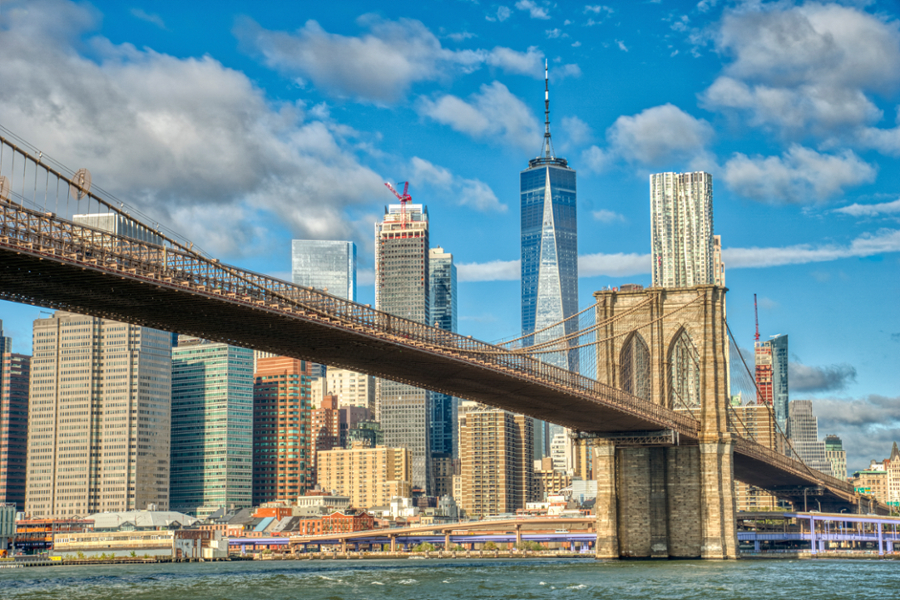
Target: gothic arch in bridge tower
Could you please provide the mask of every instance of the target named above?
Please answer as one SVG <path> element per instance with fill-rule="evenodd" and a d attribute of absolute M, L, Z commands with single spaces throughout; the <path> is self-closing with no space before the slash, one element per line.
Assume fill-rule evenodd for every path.
<path fill-rule="evenodd" d="M 649 348 L 643 337 L 637 332 L 633 332 L 625 339 L 620 352 L 619 365 L 621 389 L 643 400 L 652 401 L 651 366 L 651 360 Z"/>
<path fill-rule="evenodd" d="M 671 408 L 677 410 L 691 410 L 698 409 L 701 403 L 700 374 L 699 355 L 692 339 L 686 327 L 682 326 L 674 334 L 668 346 L 667 359 L 667 375 L 669 394 L 667 405 Z"/>

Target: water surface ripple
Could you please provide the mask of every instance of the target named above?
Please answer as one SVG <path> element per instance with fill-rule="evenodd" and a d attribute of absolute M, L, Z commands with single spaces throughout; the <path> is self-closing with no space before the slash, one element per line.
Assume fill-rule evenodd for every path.
<path fill-rule="evenodd" d="M 358 600 L 443 598 L 534 599 L 560 598 L 697 600 L 701 599 L 760 600 L 817 598 L 823 600 L 862 596 L 872 600 L 900 599 L 900 563 L 871 560 L 667 561 L 521 560 L 454 560 L 414 561 L 286 561 L 126 565 L 0 569 L 0 597 L 4 600 L 74 600 L 117 599 L 140 600 L 289 600 Z"/>

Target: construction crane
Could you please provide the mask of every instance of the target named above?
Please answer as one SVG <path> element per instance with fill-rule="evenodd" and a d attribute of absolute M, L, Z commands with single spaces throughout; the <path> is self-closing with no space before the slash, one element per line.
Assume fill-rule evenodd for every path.
<path fill-rule="evenodd" d="M 409 182 L 399 182 L 404 184 L 402 196 L 389 182 L 385 182 L 385 186 L 397 197 L 400 202 L 401 210 L 401 228 L 406 229 L 407 218 L 406 211 L 406 204 L 412 201 L 411 195 L 408 193 Z"/>
<path fill-rule="evenodd" d="M 759 334 L 758 317 L 757 300 L 757 296 L 758 295 L 754 294 L 754 305 L 755 327 L 755 342 L 759 343 L 759 338 L 760 338 Z"/>

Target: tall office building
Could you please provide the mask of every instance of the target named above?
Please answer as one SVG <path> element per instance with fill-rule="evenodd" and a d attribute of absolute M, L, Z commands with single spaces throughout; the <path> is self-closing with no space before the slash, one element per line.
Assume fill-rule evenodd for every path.
<path fill-rule="evenodd" d="M 253 505 L 276 500 L 294 501 L 312 486 L 311 408 L 310 391 L 310 362 L 279 356 L 257 359 L 253 397 Z"/>
<path fill-rule="evenodd" d="M 171 505 L 173 509 L 203 518 L 223 507 L 249 507 L 252 501 L 253 451 L 253 351 L 182 335 L 172 353 Z"/>
<path fill-rule="evenodd" d="M 78 224 L 141 241 L 157 244 L 162 244 L 162 240 L 155 232 L 143 225 L 117 213 L 93 213 L 73 215 L 73 221 Z"/>
<path fill-rule="evenodd" d="M 459 416 L 461 494 L 456 499 L 460 507 L 466 511 L 470 517 L 481 517 L 506 513 L 513 513 L 531 500 L 533 480 L 532 418 L 466 401 L 461 404 Z"/>
<path fill-rule="evenodd" d="M 796 458 L 803 461 L 808 467 L 827 474 L 832 474 L 832 467 L 826 456 L 825 442 L 818 440 L 818 430 L 817 419 L 814 414 L 811 400 L 794 400 L 789 403 L 788 436 Z"/>
<path fill-rule="evenodd" d="M 292 280 L 294 284 L 317 289 L 346 300 L 356 301 L 357 291 L 357 251 L 354 242 L 344 241 L 314 240 L 292 240 Z"/>
<path fill-rule="evenodd" d="M 714 256 L 712 197 L 712 176 L 706 172 L 678 173 L 668 172 L 650 175 L 651 225 L 652 283 L 653 287 L 685 287 L 716 283 Z"/>
<path fill-rule="evenodd" d="M 722 243 L 720 235 L 713 235 L 713 282 L 720 287 L 725 287 L 726 283 L 725 274 L 725 266 L 722 255 Z"/>
<path fill-rule="evenodd" d="M 340 417 L 339 402 L 337 396 L 325 395 L 319 407 L 312 410 L 311 417 L 311 451 L 313 478 L 313 483 L 320 483 L 318 477 L 318 456 L 320 452 L 331 450 L 340 446 Z"/>
<path fill-rule="evenodd" d="M 59 311 L 51 317 L 34 321 L 33 352 L 29 405 L 26 510 L 34 518 L 83 516 L 104 511 L 114 512 L 141 509 L 169 510 L 171 383 L 171 335 L 167 332 Z"/>
<path fill-rule="evenodd" d="M 424 324 L 428 324 L 431 311 L 429 276 L 429 226 L 427 208 L 419 203 L 387 206 L 382 223 L 376 223 L 375 247 L 376 277 L 375 286 L 376 308 L 381 311 Z M 413 485 L 429 492 L 433 489 L 431 469 L 431 415 L 432 393 L 404 384 L 378 379 L 376 383 L 376 411 L 383 427 L 386 446 L 408 448 L 412 456 L 412 477 Z"/>
<path fill-rule="evenodd" d="M 842 443 L 842 439 L 836 435 L 832 434 L 826 436 L 824 441 L 826 458 L 831 466 L 831 474 L 835 477 L 843 481 L 847 479 L 847 467 L 846 452 L 843 448 Z"/>
<path fill-rule="evenodd" d="M 545 63 L 545 132 L 540 156 L 529 161 L 528 168 L 520 173 L 522 336 L 534 335 L 525 339 L 525 344 L 538 343 L 574 332 L 577 326 L 574 319 L 560 328 L 549 327 L 577 313 L 578 309 L 577 204 L 576 171 L 570 168 L 566 159 L 555 156 L 550 132 L 548 74 Z M 535 438 L 533 446 L 536 460 L 549 453 L 550 427 L 545 422 L 535 421 L 534 426 Z M 579 371 L 577 350 L 565 354 L 554 355 L 546 360 L 562 368 Z"/>
<path fill-rule="evenodd" d="M 2 321 L 0 321 L 0 504 L 7 503 L 15 505 L 17 510 L 24 510 L 26 489 L 27 445 L 28 423 L 28 402 L 31 356 L 12 353 L 12 339 L 3 335 Z"/>
<path fill-rule="evenodd" d="M 442 247 L 431 248 L 429 255 L 429 273 L 431 304 L 431 320 L 433 325 L 447 331 L 457 332 L 457 270 L 451 253 L 445 252 Z M 434 454 L 445 454 L 454 457 L 458 455 L 456 428 L 456 420 L 458 400 L 451 395 L 434 393 L 432 401 L 432 414 L 431 449 Z"/>
<path fill-rule="evenodd" d="M 347 241 L 319 240 L 292 240 L 292 282 L 296 285 L 313 288 L 352 302 L 357 301 L 357 249 L 355 243 Z M 328 368 L 324 365 L 310 362 L 311 377 L 322 379 L 323 388 L 318 400 L 331 390 L 325 388 Z M 313 406 L 319 406 L 316 401 Z"/>
<path fill-rule="evenodd" d="M 730 431 L 783 454 L 785 446 L 784 436 L 776 429 L 775 420 L 769 406 L 758 404 L 741 405 L 739 396 L 737 396 L 730 411 L 734 418 L 729 420 Z M 734 484 L 735 503 L 738 510 L 745 511 L 764 511 L 776 509 L 779 505 L 777 497 L 759 488 L 736 480 Z"/>

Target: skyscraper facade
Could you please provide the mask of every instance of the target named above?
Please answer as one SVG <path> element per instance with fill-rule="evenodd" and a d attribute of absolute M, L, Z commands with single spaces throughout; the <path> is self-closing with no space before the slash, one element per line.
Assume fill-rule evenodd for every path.
<path fill-rule="evenodd" d="M 651 224 L 652 281 L 653 287 L 685 287 L 716 283 L 714 255 L 712 199 L 713 189 L 712 175 L 704 172 L 680 173 L 669 172 L 650 175 Z"/>
<path fill-rule="evenodd" d="M 220 343 L 214 343 L 188 336 L 179 336 L 179 346 L 173 349 L 172 362 L 171 505 L 173 509 L 203 518 L 223 507 L 249 507 L 252 501 L 253 451 L 253 351 Z"/>
<path fill-rule="evenodd" d="M 441 247 L 431 248 L 429 254 L 429 273 L 431 304 L 431 320 L 433 325 L 447 331 L 457 332 L 457 273 L 452 254 L 444 251 Z M 457 399 L 447 394 L 433 393 L 432 403 L 431 436 L 431 450 L 435 454 L 457 455 L 456 438 L 456 425 Z"/>
<path fill-rule="evenodd" d="M 825 442 L 818 440 L 818 430 L 817 419 L 814 414 L 811 400 L 795 400 L 789 403 L 788 436 L 796 458 L 800 459 L 809 467 L 827 474 L 832 474 L 832 465 L 826 457 Z"/>
<path fill-rule="evenodd" d="M 755 346 L 755 376 L 758 393 L 757 403 L 772 406 L 775 414 L 776 422 L 781 431 L 785 432 L 787 428 L 789 395 L 788 357 L 788 336 L 784 334 L 779 334 L 764 342 L 756 341 Z"/>
<path fill-rule="evenodd" d="M 471 516 L 485 516 L 514 512 L 531 500 L 533 481 L 532 418 L 467 401 L 462 403 L 459 414 L 461 496 L 456 501 Z"/>
<path fill-rule="evenodd" d="M 28 423 L 28 402 L 31 356 L 12 353 L 12 339 L 3 335 L 2 321 L 0 321 L 0 504 L 5 503 L 15 504 L 17 510 L 24 510 L 26 489 L 27 445 Z"/>
<path fill-rule="evenodd" d="M 573 320 L 560 327 L 549 327 L 577 313 L 578 307 L 577 202 L 576 170 L 570 168 L 566 159 L 555 156 L 550 132 L 548 74 L 545 64 L 545 132 L 540 156 L 529 161 L 528 168 L 520 173 L 522 335 L 526 344 L 539 343 L 574 332 L 578 325 Z M 536 460 L 549 453 L 550 429 L 548 424 L 536 420 L 534 427 L 535 439 L 533 445 Z M 577 350 L 544 359 L 562 368 L 575 371 L 579 370 Z"/>
<path fill-rule="evenodd" d="M 257 359 L 253 392 L 253 505 L 278 500 L 295 501 L 297 497 L 305 494 L 312 484 L 311 414 L 310 385 L 310 362 L 280 356 Z"/>
<path fill-rule="evenodd" d="M 831 474 L 842 481 L 847 479 L 847 467 L 846 452 L 843 448 L 842 444 L 842 440 L 839 436 L 831 434 L 825 437 L 825 452 L 826 458 L 831 466 Z"/>
<path fill-rule="evenodd" d="M 113 321 L 57 311 L 52 317 L 33 322 L 33 353 L 29 405 L 26 510 L 34 518 L 85 516 L 96 512 L 137 510 L 154 506 L 159 510 L 169 510 L 171 383 L 171 337 L 169 333 Z"/>
<path fill-rule="evenodd" d="M 316 240 L 292 240 L 292 280 L 294 284 L 323 291 L 346 300 L 356 301 L 357 291 L 357 250 L 354 242 L 344 241 Z"/>
<path fill-rule="evenodd" d="M 429 274 L 429 226 L 427 208 L 420 204 L 389 205 L 382 222 L 376 224 L 375 239 L 375 257 L 376 277 L 375 286 L 376 308 L 381 311 L 424 324 L 428 324 L 431 312 L 431 300 Z M 376 411 L 383 427 L 385 443 L 388 447 L 400 447 L 409 449 L 412 457 L 412 480 L 414 486 L 430 491 L 432 487 L 431 472 L 431 415 L 432 393 L 401 383 L 378 379 L 376 383 Z"/>

